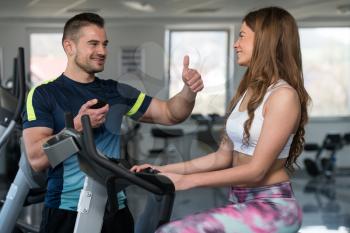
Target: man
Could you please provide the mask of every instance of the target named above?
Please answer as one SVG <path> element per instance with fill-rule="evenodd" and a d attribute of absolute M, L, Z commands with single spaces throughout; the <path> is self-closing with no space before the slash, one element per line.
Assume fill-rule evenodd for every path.
<path fill-rule="evenodd" d="M 49 168 L 47 192 L 45 199 L 45 205 L 41 227 L 41 232 L 73 232 L 79 195 L 83 185 L 85 176 L 80 170 L 76 155 L 72 156 L 54 168 L 50 167 L 47 157 L 42 148 L 43 143 L 64 128 L 64 112 L 72 112 L 74 116 L 74 126 L 76 130 L 81 131 L 81 115 L 89 114 L 94 131 L 95 142 L 100 151 L 110 157 L 119 158 L 119 135 L 122 118 L 124 114 L 138 121 L 168 125 L 176 124 L 186 119 L 193 109 L 196 93 L 203 89 L 203 84 L 200 74 L 195 70 L 189 68 L 189 58 L 185 56 L 182 78 L 185 84 L 181 92 L 167 101 L 163 101 L 146 95 L 133 87 L 111 80 L 102 80 L 95 77 L 95 73 L 103 71 L 107 52 L 108 41 L 104 27 L 104 21 L 100 16 L 90 13 L 83 13 L 73 17 L 65 24 L 62 42 L 68 61 L 66 69 L 62 75 L 56 79 L 32 89 L 28 95 L 26 109 L 24 113 L 24 129 L 23 134 L 29 162 L 34 170 L 39 171 Z M 126 205 L 126 198 L 124 192 L 119 192 L 118 197 L 119 211 L 113 215 L 106 213 L 103 226 L 102 232 L 119 232 L 124 233 L 133 232 L 133 220 L 129 210 Z M 98 98 L 108 103 L 103 107 L 96 109 L 90 107 L 97 103 Z"/>

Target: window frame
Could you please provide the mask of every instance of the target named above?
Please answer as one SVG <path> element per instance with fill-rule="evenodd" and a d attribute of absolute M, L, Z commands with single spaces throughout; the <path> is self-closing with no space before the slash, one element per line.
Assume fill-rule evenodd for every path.
<path fill-rule="evenodd" d="M 184 26 L 168 26 L 165 31 L 165 62 L 164 60 L 166 75 L 165 80 L 166 93 L 166 97 L 169 98 L 170 96 L 170 78 L 171 58 L 170 60 L 171 52 L 171 34 L 174 32 L 224 32 L 227 36 L 226 67 L 225 90 L 225 94 L 224 111 L 226 114 L 226 109 L 234 92 L 234 70 L 235 70 L 234 66 L 236 58 L 233 55 L 233 50 L 231 45 L 233 45 L 234 33 L 234 26 L 230 25 L 231 26 L 225 25 L 213 25 L 215 26 L 207 25 L 206 26 L 200 25 L 188 25 Z"/>

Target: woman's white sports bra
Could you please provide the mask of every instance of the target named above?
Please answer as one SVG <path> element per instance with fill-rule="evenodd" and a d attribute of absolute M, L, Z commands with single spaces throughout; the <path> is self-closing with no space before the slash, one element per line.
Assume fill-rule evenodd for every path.
<path fill-rule="evenodd" d="M 239 109 L 241 103 L 245 96 L 247 91 L 243 94 L 241 98 L 231 113 L 227 120 L 226 127 L 226 131 L 234 146 L 234 150 L 242 153 L 248 155 L 253 156 L 260 134 L 262 126 L 264 120 L 263 113 L 263 107 L 266 101 L 273 91 L 277 89 L 282 86 L 289 86 L 284 80 L 280 80 L 274 85 L 268 88 L 266 93 L 262 102 L 255 111 L 254 118 L 250 130 L 250 136 L 249 140 L 248 145 L 244 144 L 243 140 L 244 136 L 244 123 L 248 118 L 247 111 L 240 112 Z M 288 158 L 290 148 L 294 135 L 295 134 L 291 134 L 288 141 L 279 155 L 278 159 Z"/>

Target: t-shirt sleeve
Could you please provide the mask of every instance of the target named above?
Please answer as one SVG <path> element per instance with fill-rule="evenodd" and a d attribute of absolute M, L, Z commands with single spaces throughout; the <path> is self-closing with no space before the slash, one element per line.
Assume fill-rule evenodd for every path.
<path fill-rule="evenodd" d="M 118 83 L 117 88 L 127 107 L 124 115 L 125 115 L 132 118 L 132 119 L 137 120 L 146 112 L 151 102 L 152 98 L 139 90 L 129 85 L 121 83 Z"/>
<path fill-rule="evenodd" d="M 26 104 L 24 111 L 22 112 L 23 128 L 38 127 L 43 127 L 54 128 L 52 110 L 52 105 L 50 104 L 50 100 L 49 96 L 45 90 L 39 86 L 40 87 L 33 88 L 29 93 L 27 97 Z"/>

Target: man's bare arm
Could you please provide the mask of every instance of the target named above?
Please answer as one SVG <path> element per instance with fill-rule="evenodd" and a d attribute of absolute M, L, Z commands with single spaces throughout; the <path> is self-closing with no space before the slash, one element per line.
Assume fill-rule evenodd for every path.
<path fill-rule="evenodd" d="M 23 137 L 27 155 L 28 160 L 32 168 L 36 171 L 40 171 L 44 170 L 50 166 L 47 156 L 44 151 L 43 152 L 42 146 L 46 141 L 52 137 L 53 137 L 53 131 L 51 128 L 43 127 L 32 127 L 34 128 L 30 128 L 24 129 L 23 133 Z"/>

